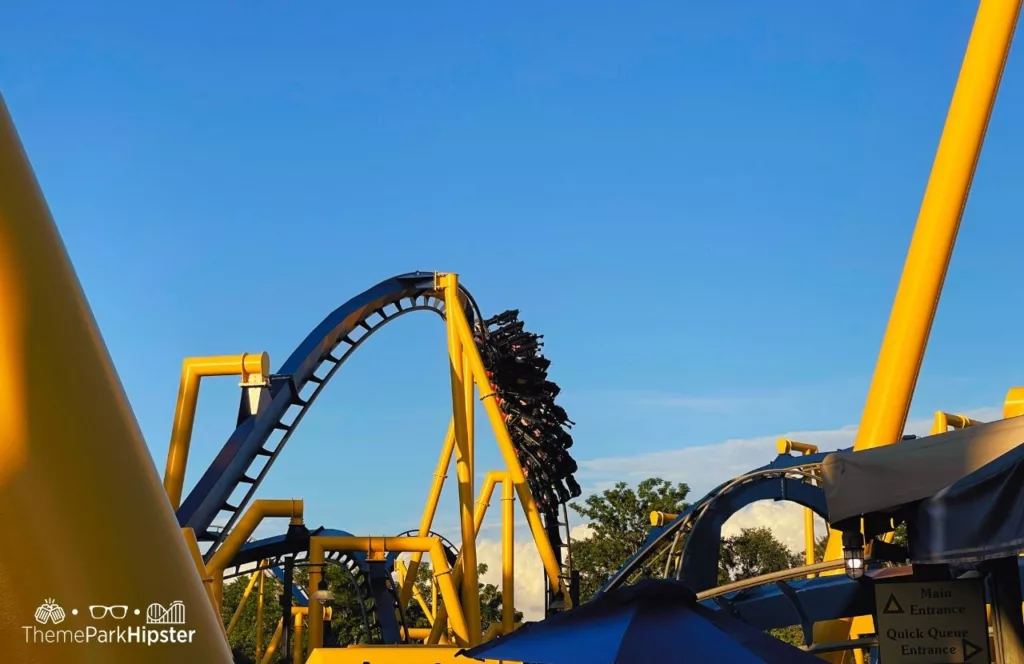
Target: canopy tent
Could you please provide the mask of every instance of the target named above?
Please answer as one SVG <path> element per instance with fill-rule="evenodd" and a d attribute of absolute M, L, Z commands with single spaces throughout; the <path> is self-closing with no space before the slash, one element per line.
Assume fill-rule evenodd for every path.
<path fill-rule="evenodd" d="M 860 452 L 839 452 L 828 455 L 822 462 L 823 483 L 830 522 L 834 524 L 861 515 L 894 510 L 904 505 L 929 498 L 1024 443 L 1024 416 L 1011 418 Z"/>
<path fill-rule="evenodd" d="M 656 661 L 660 664 L 688 664 L 696 662 L 728 662 L 732 664 L 816 664 L 821 660 L 719 611 L 709 609 L 699 604 L 694 593 L 679 581 L 647 579 L 632 586 L 620 587 L 576 608 L 535 623 L 529 623 L 509 634 L 457 654 L 471 659 L 528 662 L 535 664 L 638 664 Z"/>
<path fill-rule="evenodd" d="M 918 504 L 909 518 L 908 536 L 913 562 L 920 564 L 939 564 L 972 563 L 1018 555 L 1024 548 L 1024 446 L 1018 446 Z"/>

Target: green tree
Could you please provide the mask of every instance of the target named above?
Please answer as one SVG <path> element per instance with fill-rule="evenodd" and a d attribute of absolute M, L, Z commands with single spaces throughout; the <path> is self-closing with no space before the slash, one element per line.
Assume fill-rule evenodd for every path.
<path fill-rule="evenodd" d="M 485 631 L 493 623 L 501 624 L 502 619 L 503 600 L 501 591 L 495 584 L 485 584 L 479 583 L 481 603 L 481 617 L 482 627 Z M 478 575 L 482 577 L 488 570 L 488 565 L 481 563 L 478 567 Z M 513 608 L 514 622 L 522 622 L 523 614 Z"/>
<path fill-rule="evenodd" d="M 332 603 L 332 617 L 329 627 L 325 624 L 325 641 L 331 638 L 339 645 L 346 645 L 369 642 L 363 607 L 351 576 L 337 564 L 330 563 L 324 567 L 329 588 L 334 596 Z M 258 584 L 248 599 L 237 624 L 229 638 L 235 657 L 236 664 L 258 663 L 255 659 L 255 645 Z M 264 653 L 270 643 L 281 617 L 280 596 L 283 585 L 269 574 L 264 580 L 263 640 Z M 222 615 L 224 625 L 228 624 L 242 597 L 249 577 L 246 575 L 224 584 Z M 296 587 L 308 588 L 308 568 L 298 565 L 293 573 Z M 280 660 L 280 647 L 271 660 L 275 664 Z M 305 629 L 303 630 L 303 646 L 307 645 Z"/>
<path fill-rule="evenodd" d="M 829 537 L 829 533 L 825 533 L 815 539 L 815 562 L 823 562 Z M 904 521 L 895 529 L 892 544 L 906 548 L 908 544 L 906 524 Z M 895 563 L 886 563 L 885 566 L 893 566 Z"/>
<path fill-rule="evenodd" d="M 259 587 L 259 581 L 254 586 L 242 612 L 239 620 L 229 637 L 236 664 L 258 664 L 255 656 Z M 263 617 L 262 642 L 264 650 L 270 644 L 281 614 L 279 598 L 282 586 L 274 577 L 266 576 L 263 581 Z M 229 624 L 248 584 L 249 575 L 244 575 L 225 583 L 222 595 L 222 618 L 225 625 Z"/>
<path fill-rule="evenodd" d="M 723 539 L 721 543 L 718 580 L 720 585 L 751 578 L 803 565 L 803 555 L 793 552 L 781 542 L 777 540 L 769 528 L 765 527 L 743 528 L 739 534 Z M 771 635 L 793 645 L 803 644 L 803 633 L 799 626 L 789 626 L 768 631 Z"/>
<path fill-rule="evenodd" d="M 802 556 L 793 552 L 781 542 L 776 539 L 770 529 L 765 526 L 755 528 L 743 528 L 740 534 L 722 539 L 720 552 L 718 581 L 721 584 L 748 579 L 802 565 Z"/>
<path fill-rule="evenodd" d="M 415 585 L 429 609 L 432 595 L 431 588 L 433 580 L 433 574 L 430 564 L 425 561 L 419 564 L 417 571 L 417 577 Z M 409 627 L 418 627 L 423 628 L 430 627 L 430 620 L 423 611 L 415 597 L 413 597 L 405 610 L 405 618 Z"/>
<path fill-rule="evenodd" d="M 908 542 L 907 527 L 905 522 L 901 522 L 894 532 L 893 544 L 904 547 L 908 547 Z"/>
<path fill-rule="evenodd" d="M 486 630 L 492 623 L 501 623 L 503 602 L 502 593 L 495 584 L 478 583 L 481 607 L 481 619 L 482 629 Z M 430 609 L 431 594 L 432 572 L 429 564 L 423 561 L 418 568 L 416 584 L 425 603 Z M 414 597 L 405 611 L 407 624 L 411 627 L 429 627 L 431 623 Z M 478 577 L 483 577 L 488 571 L 488 565 L 481 563 L 477 565 Z M 514 610 L 514 617 L 516 622 L 521 622 L 524 616 L 521 612 Z"/>
<path fill-rule="evenodd" d="M 635 491 L 624 482 L 617 483 L 613 488 L 589 497 L 582 504 L 572 503 L 571 508 L 589 522 L 592 537 L 572 540 L 572 553 L 574 566 L 580 573 L 580 600 L 586 602 L 626 560 L 640 550 L 650 529 L 650 512 L 655 511 L 678 513 L 690 506 L 685 501 L 690 488 L 684 483 L 675 484 L 659 478 L 649 478 L 639 483 Z"/>
<path fill-rule="evenodd" d="M 823 562 L 826 552 L 829 535 L 827 532 L 815 538 L 814 554 L 816 563 Z"/>
<path fill-rule="evenodd" d="M 351 575 L 337 564 L 329 564 L 325 567 L 328 586 L 334 597 L 331 603 L 332 615 L 329 628 L 325 625 L 325 642 L 330 636 L 340 646 L 370 642 L 367 627 L 367 607 L 363 605 Z M 236 664 L 259 664 L 255 658 L 256 628 L 258 584 L 248 599 L 237 624 L 229 638 Z M 263 637 L 264 653 L 270 644 L 281 616 L 280 597 L 283 585 L 268 575 L 264 580 Z M 491 623 L 501 622 L 502 594 L 496 585 L 480 583 L 482 625 L 485 630 Z M 245 575 L 226 583 L 223 590 L 222 618 L 225 625 L 229 623 L 244 593 L 249 577 Z M 405 611 L 406 624 L 410 627 L 430 627 L 430 622 L 414 598 Z M 429 563 L 424 562 L 419 567 L 416 584 L 428 605 L 431 597 L 432 572 Z M 308 568 L 300 566 L 295 569 L 294 578 L 296 586 L 308 589 Z M 485 575 L 488 569 L 484 563 L 478 566 L 479 575 Z M 276 664 L 279 660 L 281 653 L 277 651 L 271 660 Z M 516 622 L 522 621 L 523 613 L 515 611 Z M 304 649 L 307 645 L 305 629 L 302 636 Z"/>

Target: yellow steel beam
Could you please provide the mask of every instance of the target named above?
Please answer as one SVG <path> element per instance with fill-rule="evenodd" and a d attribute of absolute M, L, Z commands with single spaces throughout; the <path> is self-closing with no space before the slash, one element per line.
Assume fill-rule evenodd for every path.
<path fill-rule="evenodd" d="M 264 519 L 273 517 L 290 518 L 291 525 L 302 525 L 304 504 L 301 499 L 283 500 L 266 500 L 260 499 L 253 502 L 211 558 L 206 568 L 212 577 L 216 608 L 219 615 L 222 600 L 224 571 L 237 553 L 252 535 L 256 528 Z M 262 588 L 262 574 L 260 582 Z"/>
<path fill-rule="evenodd" d="M 502 620 L 501 627 L 504 634 L 511 634 L 515 627 L 514 588 L 514 543 L 515 495 L 510 473 L 505 472 L 502 478 Z"/>
<path fill-rule="evenodd" d="M 255 637 L 255 656 L 257 660 L 261 660 L 261 656 L 263 652 L 264 610 L 265 592 L 265 574 L 261 574 L 259 577 L 257 600 L 257 607 Z"/>
<path fill-rule="evenodd" d="M 457 454 L 456 462 L 462 543 L 460 550 L 462 554 L 463 580 L 461 588 L 462 608 L 465 613 L 469 632 L 469 646 L 478 645 L 482 632 L 480 614 L 475 533 L 473 526 L 473 442 L 468 414 L 474 409 L 472 379 L 468 372 L 464 373 L 465 363 L 463 354 L 466 350 L 458 333 L 457 322 L 451 314 L 460 307 L 457 275 L 448 273 L 440 276 L 439 283 L 443 290 L 445 303 L 454 423 Z"/>
<path fill-rule="evenodd" d="M 896 443 L 901 437 L 960 223 L 1019 14 L 1022 0 L 981 0 L 921 206 L 916 226 L 881 348 L 854 446 L 858 450 Z"/>
<path fill-rule="evenodd" d="M 473 522 L 474 528 L 474 533 L 479 533 L 484 518 L 496 485 L 502 480 L 504 473 L 497 471 L 491 471 L 486 474 L 480 496 L 476 503 Z M 443 604 L 438 606 L 435 599 L 435 615 L 428 641 L 429 645 L 438 644 L 444 635 L 448 622 L 447 607 Z M 452 569 L 452 581 L 457 586 L 462 583 L 464 568 L 461 550 L 457 555 L 455 563 Z"/>
<path fill-rule="evenodd" d="M 301 664 L 301 638 L 302 618 L 308 611 L 307 607 L 291 607 L 291 618 L 294 622 L 295 630 L 293 633 L 293 641 L 292 650 L 293 660 L 292 664 Z M 261 664 L 271 664 L 274 658 L 274 655 L 280 646 L 283 635 L 283 616 L 277 623 L 271 641 L 262 657 L 256 655 Z M 260 628 L 257 632 L 258 640 L 262 631 Z"/>
<path fill-rule="evenodd" d="M 226 634 L 230 635 L 236 626 L 244 610 L 246 604 L 259 578 L 264 572 L 263 566 L 265 561 L 259 561 L 257 570 L 251 574 L 249 581 L 226 629 Z M 212 593 L 214 606 L 216 606 L 216 595 Z"/>
<path fill-rule="evenodd" d="M 658 511 L 652 511 L 650 514 L 650 523 L 652 527 L 661 527 L 665 525 L 678 517 L 678 514 L 675 514 Z"/>
<path fill-rule="evenodd" d="M 402 627 L 401 632 L 404 639 L 408 642 L 416 641 L 421 642 L 429 637 L 430 629 L 428 628 L 410 628 Z"/>
<path fill-rule="evenodd" d="M 434 474 L 432 484 L 421 520 L 420 525 L 419 535 L 424 537 L 429 535 L 448 469 L 455 446 L 455 440 L 454 417 L 449 426 L 444 441 L 441 454 Z M 399 605 L 404 608 L 408 605 L 415 583 L 422 554 L 418 552 L 412 554 L 406 579 L 401 588 Z"/>
<path fill-rule="evenodd" d="M 452 578 L 452 570 L 448 565 L 441 540 L 435 537 L 398 537 L 392 538 L 372 537 L 336 536 L 318 537 L 310 537 L 308 594 L 310 599 L 310 609 L 308 617 L 308 642 L 311 655 L 316 648 L 322 648 L 323 638 L 323 615 L 314 597 L 319 585 L 322 569 L 325 563 L 325 551 L 363 551 L 369 554 L 380 552 L 424 552 L 430 555 L 434 578 L 438 585 L 456 637 L 463 645 L 469 643 L 467 625 L 459 600 L 459 596 Z"/>
<path fill-rule="evenodd" d="M 548 538 L 534 500 L 519 462 L 501 411 L 495 400 L 495 395 L 490 385 L 482 359 L 476 346 L 463 309 L 457 297 L 449 305 L 446 301 L 446 318 L 458 331 L 463 350 L 470 363 L 473 378 L 478 388 L 507 469 L 510 473 L 551 587 L 564 596 L 566 608 L 571 608 L 571 599 L 560 578 L 561 572 L 555 553 Z"/>
<path fill-rule="evenodd" d="M 265 653 L 262 653 L 262 637 L 263 633 L 262 614 L 257 618 L 256 642 L 257 640 L 256 659 L 262 664 L 270 664 L 277 649 L 280 645 L 283 633 L 283 617 L 278 620 L 270 642 L 267 647 Z"/>
<path fill-rule="evenodd" d="M 164 478 L 164 487 L 173 509 L 177 510 L 180 505 L 199 394 L 200 380 L 204 377 L 241 375 L 243 383 L 248 383 L 252 375 L 267 377 L 270 372 L 269 355 L 264 353 L 186 358 L 183 362 L 179 390 L 168 451 L 168 455 Z"/>
<path fill-rule="evenodd" d="M 1004 401 L 1003 418 L 1015 417 L 1024 414 L 1024 387 L 1016 386 L 1009 389 Z"/>
<path fill-rule="evenodd" d="M 4 661 L 40 664 L 133 664 L 143 659 L 150 663 L 230 664 L 232 658 L 217 615 L 210 604 L 133 413 L 4 102 L 0 96 L 0 453 L 0 531 L 6 538 L 28 533 L 31 545 L 0 544 L 0 637 Z M 47 633 L 54 635 L 59 626 L 37 624 L 32 617 L 46 598 L 53 598 L 64 612 L 59 630 L 85 630 L 89 604 L 125 605 L 143 610 L 153 603 L 184 602 L 190 640 L 168 647 L 76 641 L 55 645 L 45 643 Z M 132 524 L 130 537 L 124 537 L 124 524 Z"/>
<path fill-rule="evenodd" d="M 292 638 L 292 664 L 302 664 L 303 658 L 302 638 L 303 632 L 303 613 L 294 613 L 294 626 Z"/>
<path fill-rule="evenodd" d="M 854 445 L 855 451 L 896 443 L 901 437 L 960 223 L 1022 4 L 1021 0 L 981 0 L 951 102 L 884 337 Z M 831 621 L 815 625 L 815 642 L 843 640 L 849 635 L 850 621 Z M 826 560 L 838 559 L 842 553 L 841 537 L 832 532 L 827 546 Z M 823 655 L 833 662 L 843 661 L 843 655 Z"/>
<path fill-rule="evenodd" d="M 982 424 L 982 422 L 974 420 L 964 415 L 947 413 L 942 411 L 938 411 L 935 413 L 933 426 L 930 432 L 931 435 L 946 433 L 950 427 L 957 429 L 970 427 Z"/>
<path fill-rule="evenodd" d="M 433 607 L 429 606 L 418 587 L 413 584 L 413 597 L 431 625 L 433 624 L 434 614 Z M 409 574 L 408 569 L 403 560 L 396 560 L 394 565 L 399 576 L 399 583 L 404 584 Z"/>

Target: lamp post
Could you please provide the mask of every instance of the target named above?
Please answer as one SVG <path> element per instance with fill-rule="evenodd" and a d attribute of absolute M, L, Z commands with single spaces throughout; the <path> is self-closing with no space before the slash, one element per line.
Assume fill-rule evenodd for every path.
<path fill-rule="evenodd" d="M 320 604 L 323 608 L 325 625 L 322 631 L 322 647 L 337 647 L 337 643 L 333 631 L 330 627 L 329 618 L 329 611 L 334 598 L 333 592 L 330 590 L 328 581 L 326 577 L 326 572 L 327 566 L 325 564 L 321 566 L 321 574 L 317 589 L 312 598 Z"/>
<path fill-rule="evenodd" d="M 865 571 L 864 548 L 864 539 L 862 533 L 858 530 L 854 531 L 843 531 L 842 542 L 845 567 L 845 572 L 848 577 L 852 579 L 859 579 L 864 575 Z"/>

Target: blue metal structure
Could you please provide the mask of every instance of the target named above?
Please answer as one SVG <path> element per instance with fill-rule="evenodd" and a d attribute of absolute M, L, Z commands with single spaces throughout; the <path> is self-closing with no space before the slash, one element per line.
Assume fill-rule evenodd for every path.
<path fill-rule="evenodd" d="M 306 412 L 335 372 L 361 344 L 386 323 L 412 311 L 433 311 L 444 318 L 444 301 L 434 295 L 434 272 L 413 272 L 388 279 L 354 297 L 327 316 L 303 341 L 270 379 L 270 385 L 262 390 L 255 415 L 247 415 L 241 407 L 238 426 L 178 509 L 177 514 L 179 525 L 193 529 L 199 541 L 212 543 L 203 556 L 208 560 L 243 511 Z M 470 324 L 480 313 L 471 295 L 461 289 L 472 306 L 465 308 Z M 227 521 L 219 532 L 211 532 L 210 528 L 220 515 L 226 515 Z M 244 491 L 233 504 L 232 497 L 243 487 Z"/>
<path fill-rule="evenodd" d="M 718 487 L 663 527 L 652 528 L 645 545 L 616 572 L 599 592 L 598 596 L 627 582 L 630 578 L 664 554 L 677 560 L 673 576 L 686 582 L 694 591 L 698 592 L 716 587 L 721 541 L 721 528 L 732 515 L 752 503 L 764 500 L 787 500 L 811 509 L 822 518 L 827 518 L 827 509 L 823 490 L 806 481 L 812 477 L 802 469 L 819 466 L 826 453 L 796 457 L 782 454 L 770 463 Z"/>
<path fill-rule="evenodd" d="M 292 596 L 297 606 L 302 607 L 308 607 L 309 603 L 309 598 L 307 592 L 298 584 L 293 584 L 292 589 Z M 276 566 L 269 569 L 279 582 L 285 584 L 285 577 L 284 568 L 280 566 Z"/>
<path fill-rule="evenodd" d="M 368 635 L 373 643 L 395 644 L 402 643 L 402 631 L 394 610 L 397 606 L 397 596 L 391 580 L 397 555 L 389 552 L 382 561 L 368 560 L 365 551 L 331 551 L 326 553 L 325 558 L 345 571 L 352 580 Z M 300 567 L 308 558 L 310 536 L 352 536 L 350 532 L 334 529 L 319 528 L 310 532 L 295 532 L 247 542 L 233 559 L 230 567 L 225 570 L 225 578 L 232 578 L 252 571 L 247 566 L 263 561 L 280 581 L 284 580 L 282 560 L 291 556 Z M 453 565 L 458 552 L 454 545 L 444 537 L 432 532 L 431 536 L 439 537 L 444 545 L 449 565 Z M 294 585 L 293 595 L 298 606 L 308 606 L 309 598 L 306 590 L 299 585 Z M 414 535 L 419 532 L 407 531 L 397 537 Z M 388 607 L 383 612 L 379 607 Z"/>
<path fill-rule="evenodd" d="M 597 596 L 629 583 L 657 558 L 675 545 L 679 562 L 675 570 L 679 578 L 696 591 L 705 591 L 717 586 L 717 569 L 721 540 L 721 527 L 728 518 L 747 505 L 760 500 L 788 500 L 810 508 L 825 519 L 827 514 L 823 489 L 805 480 L 813 476 L 795 477 L 792 471 L 818 465 L 828 453 L 796 457 L 782 454 L 772 462 L 718 487 L 663 527 L 652 527 L 644 546 L 611 577 Z M 843 574 L 810 579 L 802 578 L 775 582 L 719 595 L 700 602 L 706 607 L 724 612 L 750 625 L 763 630 L 800 625 L 807 643 L 812 642 L 813 623 L 872 614 L 874 610 L 874 583 L 866 577 L 854 581 Z M 1024 558 L 1020 562 L 1024 578 Z M 664 569 L 673 572 L 667 564 Z"/>
<path fill-rule="evenodd" d="M 853 580 L 844 575 L 837 575 L 810 579 L 799 579 L 783 581 L 728 593 L 712 598 L 703 600 L 702 604 L 710 608 L 727 611 L 730 615 L 760 629 L 772 629 L 796 625 L 801 625 L 807 640 L 811 636 L 814 622 L 872 614 L 874 610 L 874 592 L 872 582 L 864 578 Z M 1019 561 L 1024 577 L 1024 558 Z M 987 602 L 991 600 L 986 589 Z"/>

